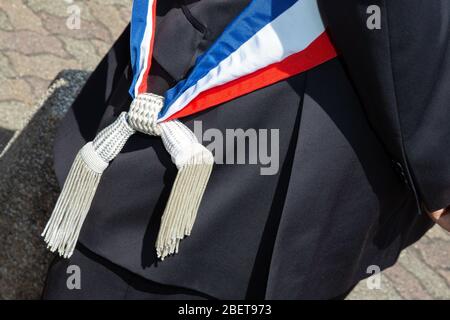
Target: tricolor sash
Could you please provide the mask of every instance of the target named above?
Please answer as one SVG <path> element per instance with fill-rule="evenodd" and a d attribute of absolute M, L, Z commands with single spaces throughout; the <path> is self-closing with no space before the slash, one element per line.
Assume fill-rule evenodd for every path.
<path fill-rule="evenodd" d="M 166 93 L 165 105 L 159 116 L 158 121 L 183 117 L 220 104 L 300 73 L 312 68 L 335 57 L 336 52 L 325 30 L 317 4 L 317 0 L 254 0 L 249 5 L 226 29 L 205 54 L 198 58 L 193 70 L 186 79 L 180 82 Z"/>
<path fill-rule="evenodd" d="M 212 154 L 198 142 L 194 134 L 177 119 L 218 105 L 308 70 L 335 57 L 336 52 L 327 35 L 317 4 L 317 0 L 253 0 L 243 11 L 224 31 L 208 50 L 198 58 L 192 70 L 185 79 L 179 82 L 162 97 L 147 93 L 152 88 L 147 88 L 147 79 L 151 66 L 154 42 L 156 13 L 156 0 L 134 0 L 132 12 L 130 44 L 133 78 L 129 93 L 134 98 L 129 111 L 122 113 L 114 123 L 104 129 L 90 142 L 81 149 L 75 159 L 51 217 L 43 233 L 49 248 L 65 257 L 70 257 L 74 250 L 82 225 L 89 209 L 102 174 L 110 162 L 115 158 L 131 135 L 138 131 L 149 135 L 160 136 L 178 171 L 169 199 L 162 217 L 156 247 L 157 256 L 161 259 L 178 252 L 180 241 L 186 236 L 190 235 L 214 162 Z"/>

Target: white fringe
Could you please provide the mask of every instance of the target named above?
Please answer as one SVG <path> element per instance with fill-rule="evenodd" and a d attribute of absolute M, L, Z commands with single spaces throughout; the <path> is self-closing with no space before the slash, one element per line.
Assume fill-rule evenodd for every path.
<path fill-rule="evenodd" d="M 83 223 L 89 210 L 94 197 L 103 172 L 107 167 L 110 161 L 116 157 L 128 139 L 135 131 L 128 123 L 126 113 L 122 113 L 113 123 L 101 131 L 92 142 L 87 143 L 79 152 L 74 161 L 52 214 L 42 234 L 48 247 L 52 252 L 57 251 L 63 257 L 68 258 L 73 254 L 81 229 Z"/>
<path fill-rule="evenodd" d="M 52 214 L 42 234 L 46 243 L 48 248 L 53 252 L 57 251 L 62 256 L 66 258 L 71 256 L 75 248 L 82 225 L 88 212 L 93 198 L 100 180 L 102 173 L 108 164 L 96 155 L 92 143 L 88 143 L 80 150 L 75 159 Z"/>
<path fill-rule="evenodd" d="M 186 236 L 190 235 L 197 215 L 198 209 L 207 185 L 213 166 L 214 161 L 212 153 L 199 143 L 192 132 L 177 120 L 161 124 L 163 142 L 167 149 L 171 154 L 174 162 L 179 169 L 161 220 L 161 224 L 156 244 L 157 255 L 161 260 L 170 255 L 178 252 L 180 241 Z"/>
<path fill-rule="evenodd" d="M 91 143 L 86 144 L 78 154 L 73 164 L 51 217 L 42 234 L 51 252 L 57 251 L 62 256 L 66 258 L 71 256 L 74 250 L 84 221 L 89 210 L 102 174 L 110 161 L 116 157 L 128 139 L 136 130 L 151 135 L 161 135 L 164 145 L 178 169 L 178 173 L 167 204 L 161 220 L 161 224 L 156 244 L 157 255 L 162 261 L 167 256 L 178 252 L 180 241 L 191 233 L 203 195 L 209 179 L 214 162 L 212 153 L 199 143 L 192 131 L 177 120 L 160 123 L 156 123 L 157 115 L 163 104 L 163 97 L 147 94 L 142 94 L 133 101 L 129 113 L 122 113 L 115 122 L 101 131 Z"/>

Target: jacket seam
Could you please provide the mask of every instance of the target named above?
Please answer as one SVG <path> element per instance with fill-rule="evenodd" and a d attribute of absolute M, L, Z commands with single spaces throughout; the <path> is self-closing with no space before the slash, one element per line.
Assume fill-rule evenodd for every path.
<path fill-rule="evenodd" d="M 186 17 L 187 19 L 196 30 L 205 35 L 207 32 L 207 27 L 195 17 L 187 6 L 186 1 L 187 0 L 181 0 L 182 4 L 180 4 L 182 11 Z"/>
<path fill-rule="evenodd" d="M 422 210 L 422 200 L 418 197 L 422 198 L 417 189 L 411 172 L 404 141 L 404 138 L 399 110 L 399 104 L 397 95 L 397 91 L 395 77 L 395 73 L 393 68 L 392 53 L 392 45 L 390 33 L 390 27 L 387 1 L 383 0 L 384 5 L 386 12 L 386 24 L 387 28 L 388 48 L 389 61 L 393 91 L 395 106 L 395 111 L 396 121 L 399 128 L 400 139 L 401 147 L 401 151 L 404 158 L 406 172 L 411 185 L 412 190 L 415 195 L 417 205 L 418 213 L 420 214 Z"/>
<path fill-rule="evenodd" d="M 193 53 L 189 64 L 183 74 L 182 78 L 186 77 L 189 71 L 194 64 L 201 51 L 202 43 L 204 43 L 208 36 L 208 30 L 207 26 L 203 24 L 200 20 L 196 18 L 188 7 L 185 0 L 180 0 L 180 6 L 185 17 L 195 30 L 201 33 L 202 36 Z"/>

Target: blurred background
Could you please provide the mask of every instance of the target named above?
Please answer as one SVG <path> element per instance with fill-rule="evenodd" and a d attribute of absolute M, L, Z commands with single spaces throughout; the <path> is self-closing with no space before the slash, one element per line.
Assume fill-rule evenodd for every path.
<path fill-rule="evenodd" d="M 54 134 L 60 120 L 69 107 L 89 75 L 129 21 L 132 0 L 0 0 L 0 299 L 38 299 L 45 279 L 45 273 L 52 257 L 45 249 L 44 244 L 39 235 L 54 204 L 59 190 L 52 169 L 52 147 Z M 347 299 L 450 299 L 450 234 L 435 226 L 423 239 L 403 252 L 399 261 L 395 266 L 382 273 L 378 279 L 364 280 L 353 291 Z"/>

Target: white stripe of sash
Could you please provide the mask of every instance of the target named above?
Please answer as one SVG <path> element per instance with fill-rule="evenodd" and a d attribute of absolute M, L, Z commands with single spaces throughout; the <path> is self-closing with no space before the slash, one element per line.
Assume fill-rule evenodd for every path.
<path fill-rule="evenodd" d="M 156 0 L 149 0 L 149 6 L 147 12 L 146 22 L 146 26 L 143 39 L 140 48 L 140 57 L 139 66 L 140 64 L 139 75 L 134 90 L 134 96 L 137 97 L 138 95 L 138 90 L 141 84 L 149 62 L 149 53 L 151 45 L 152 34 L 154 29 L 153 26 L 154 21 L 153 20 L 153 2 Z"/>

